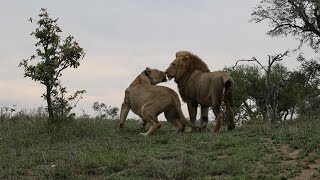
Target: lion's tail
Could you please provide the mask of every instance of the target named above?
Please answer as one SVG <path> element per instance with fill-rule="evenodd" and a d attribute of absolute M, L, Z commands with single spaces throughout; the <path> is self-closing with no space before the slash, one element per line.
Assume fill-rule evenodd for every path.
<path fill-rule="evenodd" d="M 229 75 L 228 78 L 223 80 L 224 82 L 224 90 L 223 95 L 224 93 L 225 98 L 228 98 L 228 100 L 231 104 L 232 102 L 232 97 L 234 85 L 234 81 L 233 80 Z"/>
<path fill-rule="evenodd" d="M 229 92 L 227 91 L 229 90 L 231 85 L 231 81 L 229 80 L 225 82 L 225 92 Z"/>

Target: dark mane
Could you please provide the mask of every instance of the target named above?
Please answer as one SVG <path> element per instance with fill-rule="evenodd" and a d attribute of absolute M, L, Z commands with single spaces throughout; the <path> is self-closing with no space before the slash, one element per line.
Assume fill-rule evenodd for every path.
<path fill-rule="evenodd" d="M 184 75 L 177 81 L 178 85 L 179 92 L 183 101 L 185 101 L 185 88 L 192 73 L 196 70 L 198 70 L 204 72 L 210 72 L 210 71 L 206 63 L 201 60 L 198 56 L 191 53 L 187 51 L 180 51 L 176 53 L 176 58 L 179 58 L 184 59 L 184 58 L 188 59 L 188 64 L 187 69 Z"/>
<path fill-rule="evenodd" d="M 210 71 L 206 63 L 202 61 L 202 59 L 198 57 L 198 56 L 191 53 L 189 53 L 190 65 L 189 70 L 187 70 L 191 73 L 196 70 L 199 70 L 203 72 L 210 72 Z"/>

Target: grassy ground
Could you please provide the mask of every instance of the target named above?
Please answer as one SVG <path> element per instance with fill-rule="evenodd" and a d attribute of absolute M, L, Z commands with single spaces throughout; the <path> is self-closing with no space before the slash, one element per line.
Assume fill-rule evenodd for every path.
<path fill-rule="evenodd" d="M 196 133 L 189 132 L 177 134 L 172 126 L 164 121 L 160 131 L 152 137 L 144 137 L 139 134 L 139 125 L 137 121 L 127 121 L 124 132 L 118 134 L 113 131 L 117 122 L 109 120 L 79 120 L 75 122 L 65 124 L 59 131 L 49 133 L 46 123 L 42 120 L 20 119 L 0 122 L 0 179 L 293 179 L 320 179 L 320 120 L 309 120 L 272 124 L 255 122 L 237 128 L 233 131 L 227 131 L 225 127 L 218 135 L 210 132 Z"/>

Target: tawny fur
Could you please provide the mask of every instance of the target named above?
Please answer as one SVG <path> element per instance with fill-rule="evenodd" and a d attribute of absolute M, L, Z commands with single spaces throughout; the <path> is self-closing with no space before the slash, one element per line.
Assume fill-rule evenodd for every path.
<path fill-rule="evenodd" d="M 120 121 L 118 125 L 118 130 L 121 130 L 123 127 L 127 116 L 130 109 L 142 119 L 142 124 L 141 130 L 144 130 L 145 126 L 147 122 L 151 124 L 150 130 L 142 135 L 150 135 L 155 133 L 161 126 L 157 118 L 160 113 L 164 112 L 166 119 L 177 128 L 178 131 L 183 132 L 187 124 L 194 128 L 201 128 L 200 126 L 196 126 L 190 123 L 184 116 L 181 109 L 181 104 L 178 96 L 176 92 L 171 89 L 167 87 L 159 86 L 155 85 L 166 80 L 166 76 L 164 72 L 154 69 L 148 68 L 138 76 L 130 85 L 126 90 L 125 95 L 124 101 L 121 108 L 120 117 Z"/>
<path fill-rule="evenodd" d="M 195 123 L 196 119 L 198 105 L 200 104 L 201 108 L 201 118 L 200 120 L 201 124 L 206 124 L 208 120 L 208 113 L 209 107 L 211 107 L 216 117 L 216 125 L 214 131 L 217 132 L 219 131 L 221 126 L 223 117 L 222 116 L 221 107 L 222 101 L 225 103 L 227 111 L 228 117 L 228 129 L 231 130 L 235 128 L 234 117 L 234 113 L 232 101 L 232 95 L 234 87 L 234 82 L 232 78 L 226 73 L 221 71 L 211 72 L 206 64 L 197 56 L 187 51 L 180 51 L 176 53 L 176 58 L 170 65 L 167 69 L 166 73 L 169 79 L 174 78 L 178 86 L 179 92 L 182 98 L 182 100 L 186 102 L 188 107 L 190 118 L 191 123 Z"/>

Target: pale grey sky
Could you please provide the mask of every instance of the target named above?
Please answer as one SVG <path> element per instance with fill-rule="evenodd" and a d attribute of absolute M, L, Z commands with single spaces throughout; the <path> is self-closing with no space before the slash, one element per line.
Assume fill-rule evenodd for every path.
<path fill-rule="evenodd" d="M 211 70 L 219 70 L 226 66 L 234 65 L 238 59 L 256 57 L 260 59 L 266 59 L 268 54 L 282 53 L 287 50 L 297 47 L 298 42 L 292 38 L 272 38 L 266 35 L 268 28 L 267 23 L 254 24 L 249 22 L 253 7 L 258 4 L 260 0 L 233 1 L 211 0 L 113 0 L 99 1 L 71 0 L 67 1 L 61 0 L 49 1 L 27 0 L 17 0 L 13 1 L 3 0 L 0 7 L 0 20 L 1 24 L 0 33 L 0 107 L 16 105 L 22 108 L 33 108 L 45 104 L 41 96 L 45 88 L 38 83 L 23 77 L 23 70 L 17 66 L 21 60 L 35 54 L 35 39 L 29 35 L 37 27 L 27 20 L 31 17 L 36 20 L 41 8 L 46 8 L 52 18 L 59 18 L 58 24 L 63 31 L 62 37 L 71 34 L 78 41 L 81 47 L 85 49 L 86 55 L 79 68 L 66 71 L 63 75 L 62 82 L 72 92 L 83 89 L 87 91 L 77 108 L 78 113 L 82 108 L 88 113 L 92 113 L 91 105 L 96 101 L 103 102 L 108 105 L 121 107 L 125 89 L 135 77 L 147 67 L 157 68 L 164 70 L 175 57 L 175 52 L 181 50 L 187 50 L 196 54 L 206 62 Z M 297 64 L 294 59 L 296 55 L 292 54 L 291 58 L 286 59 L 284 63 L 293 68 Z M 177 90 L 176 85 L 173 81 L 161 84 Z"/>

